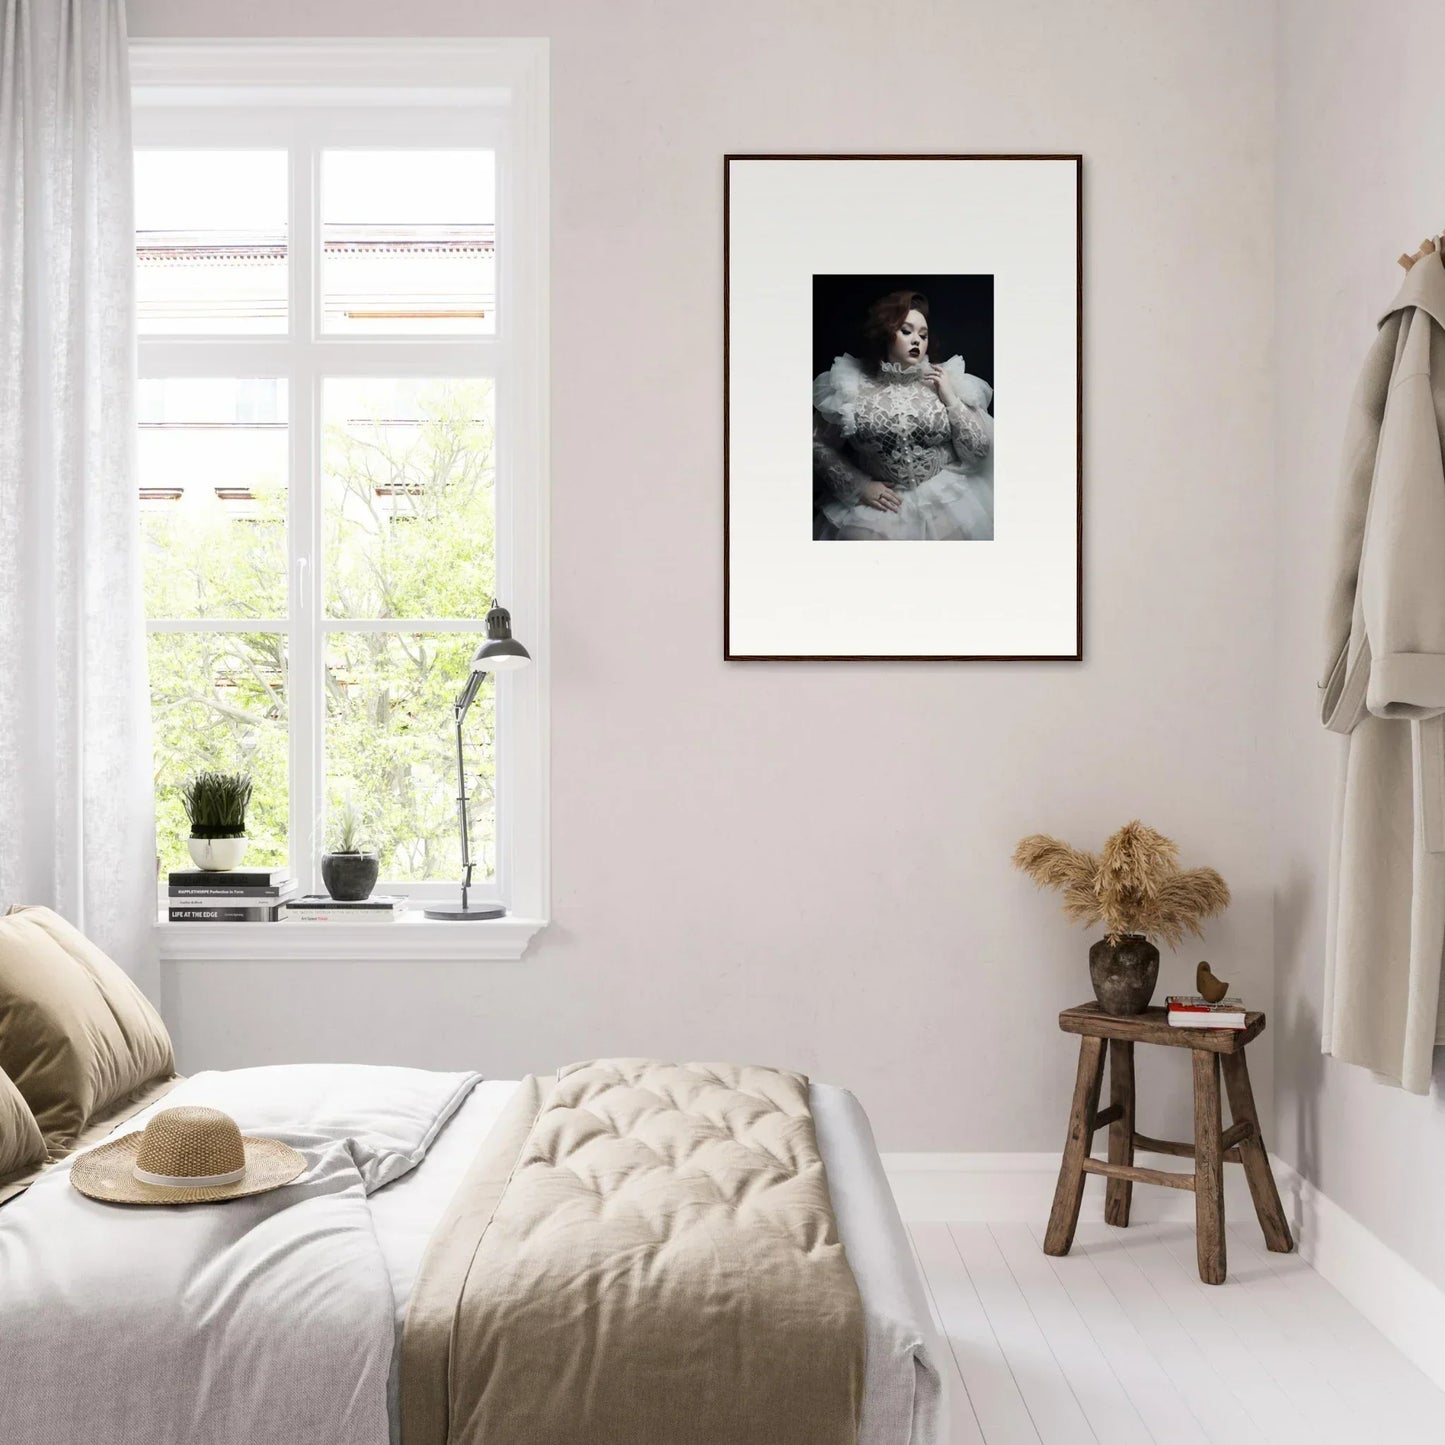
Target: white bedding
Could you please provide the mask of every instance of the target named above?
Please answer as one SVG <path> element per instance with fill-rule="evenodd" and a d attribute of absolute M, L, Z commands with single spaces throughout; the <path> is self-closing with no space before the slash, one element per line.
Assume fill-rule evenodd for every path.
<path fill-rule="evenodd" d="M 200 1103 L 226 1110 L 246 1132 L 280 1138 L 306 1154 L 308 1170 L 294 1185 L 220 1204 L 153 1207 L 98 1203 L 70 1187 L 68 1163 L 51 1170 L 0 1212 L 0 1441 L 39 1445 L 183 1445 L 380 1445 L 388 1439 L 387 1381 L 393 1349 L 391 1290 L 365 1196 L 415 1166 L 478 1077 L 408 1069 L 317 1065 L 197 1074 L 152 1107 Z M 116 1132 L 144 1127 L 147 1110 Z"/>
<path fill-rule="evenodd" d="M 810 1092 L 820 1149 L 828 1174 L 840 1235 L 859 1286 L 867 1333 L 864 1405 L 858 1445 L 937 1445 L 942 1438 L 941 1374 L 936 1367 L 938 1350 L 922 1285 L 863 1110 L 851 1092 L 814 1083 Z M 478 1085 L 436 1139 L 422 1164 L 397 1182 L 370 1196 L 368 1202 L 393 1289 L 398 1344 L 410 1294 L 429 1238 L 491 1126 L 517 1086 L 515 1082 L 491 1080 Z M 396 1360 L 391 1378 L 393 1440 L 397 1439 L 395 1400 Z"/>

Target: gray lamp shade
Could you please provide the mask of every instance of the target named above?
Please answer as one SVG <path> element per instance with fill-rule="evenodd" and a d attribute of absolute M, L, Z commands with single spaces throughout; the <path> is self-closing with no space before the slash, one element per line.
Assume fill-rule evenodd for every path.
<path fill-rule="evenodd" d="M 471 663 L 472 673 L 485 673 L 516 669 L 527 665 L 531 659 L 527 649 L 512 636 L 509 611 L 495 602 L 486 617 L 487 638 L 476 650 Z"/>
<path fill-rule="evenodd" d="M 514 639 L 488 640 L 479 646 L 471 662 L 472 672 L 492 673 L 521 667 L 530 663 L 530 655 L 522 644 Z"/>

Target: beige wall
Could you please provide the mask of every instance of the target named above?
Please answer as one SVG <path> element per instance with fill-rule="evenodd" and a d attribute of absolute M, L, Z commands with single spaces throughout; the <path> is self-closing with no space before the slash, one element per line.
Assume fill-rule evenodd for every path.
<path fill-rule="evenodd" d="M 1273 902 L 1266 831 L 1272 764 L 1271 538 L 1272 32 L 1270 9 L 1247 0 L 988 3 L 736 0 L 728 5 L 560 0 L 524 5 L 443 0 L 129 0 L 134 35 L 519 34 L 549 35 L 553 46 L 553 926 L 520 965 L 179 964 L 166 967 L 164 1003 L 187 1069 L 297 1058 L 394 1059 L 511 1074 L 605 1051 L 777 1061 L 855 1088 L 887 1149 L 1035 1150 L 1060 1147 L 1074 1060 L 1054 1014 L 1088 994 L 1084 936 L 1006 866 L 1015 838 L 1040 827 L 1089 843 L 1138 814 L 1226 873 L 1238 901 L 1206 941 L 1166 960 L 1160 990 L 1183 987 L 1205 954 L 1253 1000 L 1271 1001 Z M 1078 151 L 1086 156 L 1086 663 L 1081 665 L 723 665 L 721 651 L 721 157 L 726 151 Z M 1184 1127 L 1182 1060 L 1144 1061 L 1150 1132 Z"/>
<path fill-rule="evenodd" d="M 1382 1239 L 1445 1287 L 1445 1056 L 1438 1052 L 1434 1093 L 1424 1098 L 1408 1095 L 1318 1054 L 1331 792 L 1340 741 L 1320 729 L 1315 708 L 1328 529 L 1339 459 L 1343 413 L 1375 324 L 1402 279 L 1394 258 L 1445 223 L 1445 153 L 1438 125 L 1445 12 L 1420 0 L 1384 6 L 1365 0 L 1287 0 L 1280 8 L 1278 122 L 1278 235 L 1277 732 L 1275 739 L 1278 897 L 1277 1149 Z"/>

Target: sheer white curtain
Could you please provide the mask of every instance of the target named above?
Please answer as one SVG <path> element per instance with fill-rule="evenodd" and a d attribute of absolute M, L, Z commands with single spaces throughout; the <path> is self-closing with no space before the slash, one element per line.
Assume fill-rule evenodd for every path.
<path fill-rule="evenodd" d="M 47 903 L 89 934 L 153 993 L 154 839 L 134 461 L 133 211 L 129 89 L 123 0 L 0 0 L 0 569 L 0 903 Z"/>

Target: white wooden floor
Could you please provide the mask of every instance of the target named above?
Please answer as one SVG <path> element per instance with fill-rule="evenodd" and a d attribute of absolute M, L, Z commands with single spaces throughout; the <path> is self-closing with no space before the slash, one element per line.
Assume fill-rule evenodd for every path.
<path fill-rule="evenodd" d="M 1221 1287 L 1205 1286 L 1197 1278 L 1193 1229 L 1182 1223 L 1135 1224 L 1126 1230 L 1081 1223 L 1070 1256 L 1054 1260 L 1041 1253 L 1042 1226 L 916 1223 L 910 1227 L 938 1325 L 950 1348 L 951 1445 L 1130 1445 L 1150 1441 L 1165 1445 L 1346 1445 L 1441 1445 L 1445 1440 L 1445 1392 L 1441 1392 L 1297 1255 L 1268 1254 L 1252 1221 L 1228 1230 L 1229 1280 Z"/>

